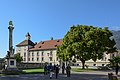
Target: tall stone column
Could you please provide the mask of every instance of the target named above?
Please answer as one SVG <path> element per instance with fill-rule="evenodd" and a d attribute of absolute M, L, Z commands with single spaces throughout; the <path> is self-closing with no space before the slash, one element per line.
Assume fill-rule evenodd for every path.
<path fill-rule="evenodd" d="M 13 42 L 12 38 L 13 36 L 12 35 L 14 27 L 13 26 L 12 21 L 10 21 L 9 24 L 8 28 L 9 30 L 9 51 L 7 51 L 7 59 L 6 57 L 7 61 L 7 69 L 8 71 L 12 69 L 13 70 L 14 69 L 15 71 L 16 67 L 16 59 L 14 57 L 14 51 L 12 42 Z"/>
<path fill-rule="evenodd" d="M 2 73 L 7 74 L 17 74 L 19 71 L 16 66 L 16 59 L 14 57 L 14 53 L 13 46 L 12 41 L 13 43 L 12 36 L 13 30 L 14 28 L 11 20 L 9 23 L 8 30 L 9 28 L 9 51 L 7 51 L 6 62 L 5 67 L 6 65 L 5 70 L 2 71 Z"/>
<path fill-rule="evenodd" d="M 12 35 L 14 27 L 13 26 L 12 21 L 9 22 L 9 28 L 8 26 L 9 32 L 9 49 L 10 57 L 14 57 L 13 48 L 13 43 L 12 45 L 13 42 Z"/>

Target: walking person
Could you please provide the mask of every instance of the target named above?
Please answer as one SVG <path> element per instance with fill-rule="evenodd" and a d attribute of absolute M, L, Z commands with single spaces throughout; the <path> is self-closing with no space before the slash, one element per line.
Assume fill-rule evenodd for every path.
<path fill-rule="evenodd" d="M 56 65 L 54 64 L 53 69 L 55 74 L 56 69 Z"/>
<path fill-rule="evenodd" d="M 50 79 L 52 79 L 53 72 L 53 68 L 51 63 L 50 62 L 49 69 Z"/>
<path fill-rule="evenodd" d="M 66 68 L 67 77 L 70 77 L 71 72 L 71 68 L 69 64 L 68 64 Z"/>
<path fill-rule="evenodd" d="M 44 75 L 47 75 L 47 65 L 45 63 L 44 70 Z"/>
<path fill-rule="evenodd" d="M 55 70 L 56 74 L 56 80 L 58 78 L 59 68 L 58 63 L 56 66 L 56 72 Z"/>
<path fill-rule="evenodd" d="M 118 62 L 116 65 L 116 75 L 118 75 L 119 67 Z"/>
<path fill-rule="evenodd" d="M 62 74 L 64 74 L 65 66 L 65 64 L 63 62 L 62 69 Z"/>

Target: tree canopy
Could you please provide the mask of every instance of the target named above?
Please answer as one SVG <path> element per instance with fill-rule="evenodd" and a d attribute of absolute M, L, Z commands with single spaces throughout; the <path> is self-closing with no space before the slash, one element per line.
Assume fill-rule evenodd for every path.
<path fill-rule="evenodd" d="M 96 59 L 101 59 L 103 57 L 103 53 L 106 52 L 108 53 L 113 52 L 117 49 L 115 47 L 115 43 L 114 39 L 113 39 L 109 37 L 113 36 L 111 32 L 111 30 L 110 32 L 106 26 L 104 29 L 96 27 L 83 25 L 79 25 L 75 26 L 73 25 L 64 37 L 62 41 L 62 45 L 57 48 L 57 53 L 58 57 L 64 61 L 69 60 L 74 56 L 74 57 L 82 61 L 83 67 L 81 68 L 85 69 L 84 68 L 85 61 L 92 59 L 94 61 L 98 60 Z"/>

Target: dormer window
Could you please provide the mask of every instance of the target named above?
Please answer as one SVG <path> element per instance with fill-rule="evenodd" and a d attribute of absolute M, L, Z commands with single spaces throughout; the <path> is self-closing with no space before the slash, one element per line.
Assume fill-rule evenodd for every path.
<path fill-rule="evenodd" d="M 41 48 L 41 46 L 38 47 Z"/>
<path fill-rule="evenodd" d="M 58 43 L 60 40 L 57 40 Z"/>
<path fill-rule="evenodd" d="M 44 44 L 44 42 L 41 43 Z"/>
<path fill-rule="evenodd" d="M 57 44 L 54 46 L 57 47 Z"/>

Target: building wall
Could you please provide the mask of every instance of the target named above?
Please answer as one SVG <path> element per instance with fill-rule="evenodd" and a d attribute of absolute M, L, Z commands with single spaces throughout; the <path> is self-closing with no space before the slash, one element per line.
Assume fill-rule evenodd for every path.
<path fill-rule="evenodd" d="M 56 54 L 56 50 L 39 50 L 37 51 L 30 51 L 30 54 L 28 58 L 29 58 L 29 61 L 27 62 L 34 63 L 45 63 L 46 62 L 54 64 L 58 64 L 58 62 Z"/>
<path fill-rule="evenodd" d="M 90 66 L 107 66 L 105 65 L 110 64 L 109 60 L 110 58 L 110 54 L 108 54 L 104 53 L 103 58 L 99 60 L 97 58 L 97 61 L 95 62 L 91 59 L 85 62 L 85 65 Z M 76 64 L 80 65 L 81 67 L 82 65 L 82 64 L 80 60 L 77 60 Z"/>
<path fill-rule="evenodd" d="M 23 62 L 26 63 L 26 62 L 29 63 L 45 63 L 46 62 L 54 64 L 59 64 L 59 60 L 56 55 L 56 50 L 45 50 L 31 51 L 28 50 L 28 46 L 24 46 L 20 47 L 17 47 L 16 49 L 16 53 L 20 53 L 20 54 L 23 58 Z M 109 64 L 109 60 L 111 55 L 109 54 L 105 54 L 104 52 L 103 59 L 99 60 L 98 59 L 95 63 L 92 59 L 87 61 L 86 62 L 85 64 L 89 66 L 104 66 L 108 64 Z M 80 65 L 81 67 L 82 65 L 81 61 L 77 60 L 76 64 Z M 32 46 L 29 46 L 30 49 Z M 44 58 L 43 60 L 41 59 Z M 26 52 L 26 56 L 25 54 Z M 51 58 L 53 59 L 50 59 Z"/>
<path fill-rule="evenodd" d="M 54 64 L 59 64 L 58 59 L 56 55 L 56 50 L 42 50 L 34 51 L 30 51 L 28 50 L 28 46 L 22 46 L 20 47 L 16 47 L 16 53 L 20 53 L 20 56 L 24 57 L 23 58 L 23 62 L 26 63 L 26 62 L 29 63 L 45 63 L 46 62 Z M 29 48 L 31 47 L 30 45 Z M 25 54 L 26 54 L 26 55 L 25 56 Z M 52 59 L 51 60 L 51 58 L 52 58 Z M 43 59 L 43 60 L 42 61 L 42 59 Z"/>
<path fill-rule="evenodd" d="M 24 57 L 23 58 L 23 62 L 27 62 L 28 60 L 27 55 L 28 57 L 28 46 L 19 46 L 21 47 L 16 47 L 16 53 L 20 53 L 20 56 Z"/>

